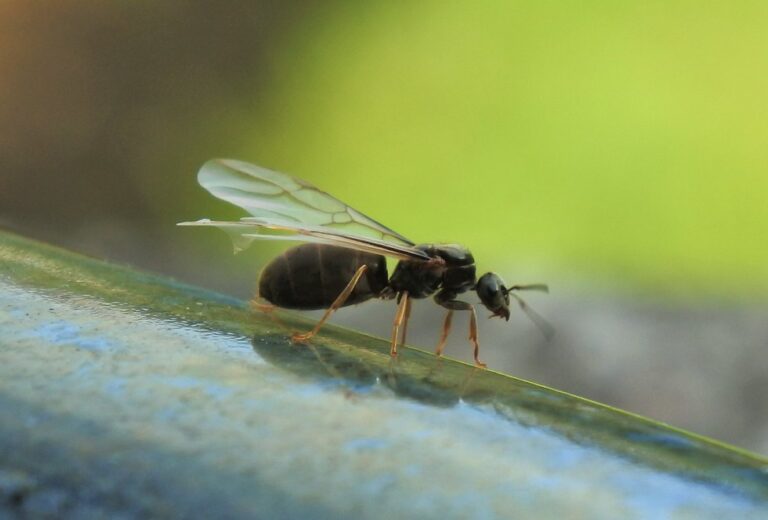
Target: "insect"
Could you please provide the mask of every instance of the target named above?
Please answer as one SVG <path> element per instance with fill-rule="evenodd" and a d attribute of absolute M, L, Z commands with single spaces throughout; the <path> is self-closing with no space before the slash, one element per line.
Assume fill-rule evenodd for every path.
<path fill-rule="evenodd" d="M 282 240 L 305 242 L 287 250 L 268 264 L 259 276 L 257 300 L 267 300 L 266 310 L 276 307 L 301 310 L 327 309 L 325 313 L 312 330 L 291 335 L 294 341 L 305 342 L 318 333 L 325 322 L 337 309 L 376 298 L 396 300 L 397 306 L 391 336 L 391 356 L 397 356 L 398 344 L 404 343 L 413 300 L 432 296 L 435 302 L 447 310 L 435 354 L 442 355 L 456 310 L 469 313 L 469 334 L 475 365 L 485 367 L 479 358 L 477 315 L 474 305 L 457 298 L 473 289 L 491 315 L 509 320 L 511 296 L 547 337 L 553 329 L 514 292 L 522 290 L 549 291 L 545 284 L 515 285 L 508 287 L 497 273 L 488 272 L 477 278 L 474 259 L 468 248 L 453 244 L 417 244 L 345 204 L 306 181 L 237 160 L 215 158 L 203 165 L 198 174 L 198 183 L 214 196 L 240 207 L 251 215 L 236 221 L 214 221 L 207 219 L 177 224 L 181 226 L 214 226 L 227 232 L 233 240 L 236 253 L 257 240 Z M 399 261 L 389 277 L 385 256 Z"/>

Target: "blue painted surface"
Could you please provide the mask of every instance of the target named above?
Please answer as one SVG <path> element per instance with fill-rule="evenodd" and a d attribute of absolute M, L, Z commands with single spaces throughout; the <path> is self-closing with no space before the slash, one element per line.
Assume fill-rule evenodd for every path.
<path fill-rule="evenodd" d="M 509 395 L 495 395 L 478 380 L 512 381 L 446 362 L 442 368 L 459 376 L 454 387 L 440 386 L 433 358 L 420 366 L 418 352 L 408 351 L 411 361 L 390 365 L 386 350 L 338 348 L 318 342 L 316 351 L 290 347 L 281 335 L 254 337 L 239 302 L 229 310 L 230 298 L 208 298 L 206 292 L 144 278 L 160 296 L 137 306 L 64 290 L 39 290 L 8 282 L 0 272 L 0 408 L 4 466 L 34 475 L 42 493 L 57 486 L 65 490 L 62 503 L 75 504 L 84 481 L 103 506 L 137 517 L 135 503 L 149 504 L 142 512 L 160 512 L 167 506 L 188 512 L 228 511 L 234 516 L 346 518 L 506 518 L 513 517 L 654 518 L 768 518 L 768 466 L 725 447 L 569 396 L 519 381 L 509 382 Z M 631 452 L 682 456 L 672 470 L 638 462 Z M 195 322 L 199 307 L 224 316 L 235 327 L 217 329 L 217 322 Z M 116 284 L 95 281 L 88 290 L 113 290 Z"/>

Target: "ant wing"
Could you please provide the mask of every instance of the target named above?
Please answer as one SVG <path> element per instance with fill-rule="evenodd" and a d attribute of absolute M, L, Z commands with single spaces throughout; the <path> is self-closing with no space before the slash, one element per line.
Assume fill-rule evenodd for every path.
<path fill-rule="evenodd" d="M 429 261 L 430 257 L 420 250 L 412 246 L 398 244 L 379 239 L 365 237 L 353 234 L 349 234 L 334 228 L 326 228 L 318 226 L 298 225 L 270 219 L 262 218 L 245 217 L 239 221 L 213 221 L 206 219 L 190 222 L 180 222 L 179 226 L 212 226 L 220 228 L 229 234 L 233 241 L 236 253 L 248 247 L 254 240 L 282 240 L 308 242 L 339 246 L 351 249 L 387 256 L 401 260 Z"/>
<path fill-rule="evenodd" d="M 205 163 L 198 173 L 198 183 L 216 197 L 241 207 L 254 217 L 299 226 L 319 227 L 339 230 L 350 236 L 366 237 L 413 247 L 413 242 L 343 203 L 334 197 L 303 180 L 241 161 L 229 159 L 214 159 Z"/>

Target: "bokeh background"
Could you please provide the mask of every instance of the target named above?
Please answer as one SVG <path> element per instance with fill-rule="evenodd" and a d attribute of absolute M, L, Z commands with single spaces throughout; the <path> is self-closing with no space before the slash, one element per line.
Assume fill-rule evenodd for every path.
<path fill-rule="evenodd" d="M 240 217 L 240 211 L 210 197 L 195 182 L 195 171 L 210 157 L 235 157 L 303 177 L 416 241 L 460 242 L 472 248 L 481 271 L 496 270 L 510 283 L 549 281 L 551 295 L 530 295 L 529 302 L 555 325 L 559 334 L 548 344 L 519 312 L 509 323 L 482 320 L 483 357 L 492 367 L 768 454 L 768 109 L 768 2 L 713 2 L 393 2 L 289 1 L 37 2 L 6 0 L 0 3 L 0 227 L 245 298 L 250 295 L 259 268 L 277 249 L 265 243 L 234 257 L 226 236 L 216 230 L 174 227 L 179 220 Z M 386 336 L 394 309 L 390 303 L 376 302 L 340 312 L 335 322 Z M 414 307 L 411 342 L 430 349 L 436 341 L 442 313 L 427 300 Z M 469 360 L 465 322 L 457 318 L 448 354 Z"/>

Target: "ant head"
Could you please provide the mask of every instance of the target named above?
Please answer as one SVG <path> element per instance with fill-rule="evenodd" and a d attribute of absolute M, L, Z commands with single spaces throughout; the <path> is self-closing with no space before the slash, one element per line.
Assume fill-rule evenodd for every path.
<path fill-rule="evenodd" d="M 506 287 L 504 281 L 497 274 L 489 272 L 484 274 L 478 279 L 475 289 L 482 303 L 488 310 L 492 312 L 492 317 L 501 317 L 508 321 L 510 316 L 509 305 L 509 291 Z"/>
<path fill-rule="evenodd" d="M 541 331 L 547 339 L 552 337 L 554 330 L 548 322 L 534 311 L 517 295 L 512 291 L 529 290 L 548 292 L 548 286 L 544 284 L 517 285 L 507 288 L 503 280 L 497 274 L 488 272 L 479 278 L 475 288 L 482 304 L 492 312 L 491 317 L 502 317 L 508 321 L 510 314 L 509 307 L 510 297 L 514 298 L 523 311 Z"/>

